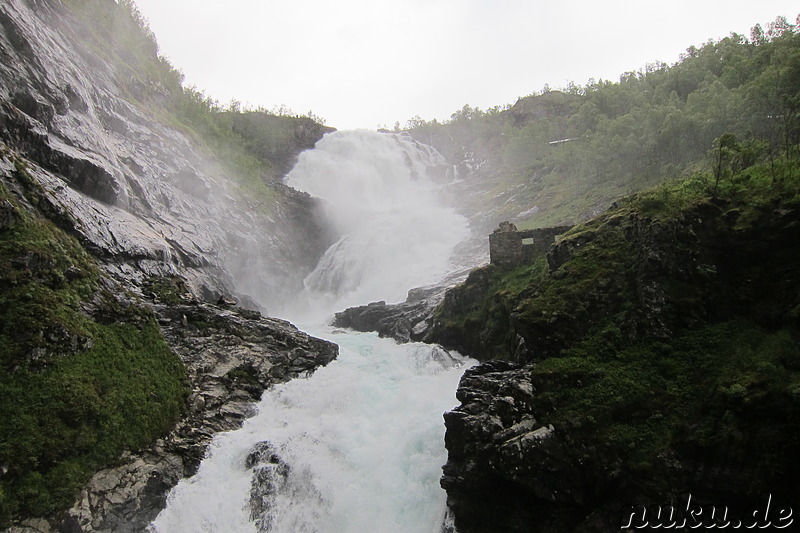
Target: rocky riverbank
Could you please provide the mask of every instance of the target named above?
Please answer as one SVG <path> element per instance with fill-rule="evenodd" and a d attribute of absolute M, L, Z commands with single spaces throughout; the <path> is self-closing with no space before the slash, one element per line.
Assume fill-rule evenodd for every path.
<path fill-rule="evenodd" d="M 11 531 L 141 531 L 163 506 L 167 492 L 179 479 L 194 472 L 213 433 L 239 427 L 265 388 L 325 365 L 336 356 L 337 346 L 312 338 L 283 321 L 260 316 L 296 292 L 331 240 L 317 201 L 279 182 L 298 155 L 332 129 L 306 119 L 222 111 L 196 93 L 180 88 L 179 73 L 157 55 L 157 45 L 127 4 L 103 1 L 11 0 L 0 3 L 0 315 L 0 403 L 5 414 L 0 431 L 0 525 L 14 524 Z M 238 143 L 246 134 L 251 143 Z"/>
<path fill-rule="evenodd" d="M 189 300 L 177 305 L 166 305 L 156 300 L 153 305 L 167 343 L 186 366 L 191 392 L 187 400 L 187 413 L 172 432 L 148 449 L 124 455 L 120 466 L 98 472 L 82 491 L 79 502 L 59 520 L 54 530 L 90 532 L 94 531 L 141 532 L 165 505 L 167 491 L 181 479 L 195 474 L 213 434 L 238 428 L 252 414 L 262 392 L 271 386 L 310 372 L 334 359 L 339 351 L 336 345 L 307 335 L 285 321 L 261 316 L 258 312 L 235 307 L 224 307 Z M 23 528 L 10 531 L 31 531 Z"/>
<path fill-rule="evenodd" d="M 336 345 L 307 335 L 285 321 L 261 316 L 258 312 L 230 306 L 222 306 L 195 301 L 181 281 L 159 280 L 160 292 L 181 300 L 178 304 L 166 304 L 154 293 L 149 293 L 150 301 L 169 347 L 178 355 L 185 366 L 190 392 L 186 403 L 188 409 L 173 431 L 146 449 L 122 454 L 119 466 L 103 470 L 94 475 L 82 491 L 78 503 L 57 519 L 28 519 L 9 529 L 9 533 L 64 531 L 99 532 L 142 532 L 165 505 L 167 492 L 181 479 L 195 474 L 213 434 L 238 428 L 254 411 L 254 406 L 266 388 L 310 372 L 334 359 L 339 351 Z"/>
<path fill-rule="evenodd" d="M 349 308 L 335 314 L 332 325 L 364 332 L 376 331 L 381 337 L 392 338 L 399 342 L 426 342 L 433 320 L 433 312 L 444 296 L 448 287 L 438 286 L 435 287 L 412 289 L 405 301 L 397 304 L 388 304 L 383 301 L 373 302 L 366 305 Z"/>

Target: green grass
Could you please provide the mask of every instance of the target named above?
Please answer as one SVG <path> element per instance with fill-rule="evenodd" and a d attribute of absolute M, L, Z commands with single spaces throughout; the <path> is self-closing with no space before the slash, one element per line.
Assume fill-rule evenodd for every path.
<path fill-rule="evenodd" d="M 0 410 L 0 464 L 8 469 L 0 479 L 0 528 L 16 517 L 50 516 L 72 504 L 79 490 L 95 471 L 115 464 L 123 450 L 135 450 L 148 445 L 171 429 L 184 408 L 187 387 L 182 362 L 167 348 L 151 310 L 139 305 L 131 295 L 123 295 L 125 303 L 102 287 L 100 270 L 78 242 L 52 223 L 29 210 L 0 183 L 0 200 L 14 206 L 14 225 L 0 229 Z M 23 166 L 18 166 L 15 177 L 26 189 L 26 199 L 36 201 L 37 192 Z"/>

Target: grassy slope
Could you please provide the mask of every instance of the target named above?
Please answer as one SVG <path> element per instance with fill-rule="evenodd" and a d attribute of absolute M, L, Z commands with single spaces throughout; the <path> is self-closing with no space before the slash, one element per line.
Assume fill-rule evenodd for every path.
<path fill-rule="evenodd" d="M 47 516 L 72 504 L 81 485 L 98 469 L 112 465 L 124 450 L 134 450 L 147 445 L 173 427 L 182 411 L 187 390 L 182 363 L 166 346 L 152 312 L 123 293 L 112 293 L 94 261 L 76 240 L 32 208 L 49 209 L 24 164 L 18 160 L 10 183 L 25 195 L 21 198 L 0 184 L 0 201 L 13 222 L 0 228 L 0 412 L 0 462 L 7 470 L 0 479 L 0 525 L 14 516 Z"/>

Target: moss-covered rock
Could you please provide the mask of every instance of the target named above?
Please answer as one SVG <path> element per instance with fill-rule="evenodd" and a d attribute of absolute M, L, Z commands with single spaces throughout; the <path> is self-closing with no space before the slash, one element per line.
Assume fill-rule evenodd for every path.
<path fill-rule="evenodd" d="M 136 450 L 168 432 L 182 413 L 188 392 L 183 365 L 165 343 L 151 309 L 106 276 L 77 240 L 40 214 L 35 207 L 42 199 L 20 164 L 6 181 L 0 182 L 0 201 L 13 215 L 14 223 L 0 229 L 0 410 L 0 462 L 4 472 L 0 479 L 0 525 L 15 517 L 50 515 L 71 505 L 81 487 L 96 470 L 113 464 L 124 450 Z"/>
<path fill-rule="evenodd" d="M 448 293 L 436 314 L 433 339 L 485 360 L 505 359 L 510 363 L 491 361 L 465 374 L 458 391 L 461 406 L 445 415 L 449 456 L 443 480 L 459 531 L 604 531 L 620 528 L 620 510 L 633 504 L 668 504 L 692 494 L 697 502 L 728 505 L 741 514 L 767 491 L 788 506 L 798 492 L 800 475 L 795 459 L 800 450 L 799 347 L 800 259 L 800 206 L 797 201 L 798 177 L 777 182 L 754 171 L 729 182 L 716 197 L 707 196 L 708 182 L 693 180 L 675 183 L 629 198 L 610 211 L 566 233 L 550 252 L 546 261 L 506 271 L 492 266 L 472 273 L 464 285 Z"/>

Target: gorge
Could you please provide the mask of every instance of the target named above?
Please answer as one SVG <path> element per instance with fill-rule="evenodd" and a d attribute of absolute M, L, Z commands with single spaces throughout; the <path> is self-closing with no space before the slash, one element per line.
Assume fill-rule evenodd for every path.
<path fill-rule="evenodd" d="M 312 151 L 304 152 L 285 181 L 324 200 L 342 237 L 332 245 L 306 280 L 305 303 L 290 312 L 303 329 L 340 345 L 339 358 L 311 376 L 267 391 L 258 406 L 258 413 L 239 430 L 222 435 L 211 443 L 211 453 L 194 478 L 181 483 L 171 494 L 165 511 L 155 520 L 153 531 L 276 531 L 361 532 L 379 523 L 382 532 L 440 531 L 445 515 L 445 494 L 437 485 L 445 458 L 440 414 L 453 406 L 455 385 L 469 360 L 435 346 L 415 343 L 399 345 L 371 334 L 344 331 L 323 325 L 332 313 L 344 305 L 380 297 L 403 300 L 405 287 L 437 282 L 454 268 L 450 262 L 451 250 L 467 236 L 465 220 L 437 201 L 438 184 L 429 177 L 442 162 L 438 154 L 408 137 L 364 131 L 329 133 Z"/>
<path fill-rule="evenodd" d="M 336 131 L 307 117 L 221 107 L 180 79 L 129 2 L 98 0 L 8 0 L 0 4 L 0 404 L 0 527 L 11 533 L 182 531 L 588 532 L 620 529 L 628 511 L 671 505 L 726 506 L 738 517 L 770 493 L 774 525 L 797 505 L 800 407 L 800 263 L 796 250 L 800 221 L 798 94 L 800 36 L 795 25 L 776 24 L 760 42 L 736 36 L 698 48 L 681 63 L 574 90 L 546 91 L 485 112 L 465 105 L 448 123 L 418 121 L 405 131 Z M 497 235 L 489 266 L 489 236 L 502 220 L 520 226 L 519 234 Z M 522 238 L 542 241 L 523 249 Z"/>

